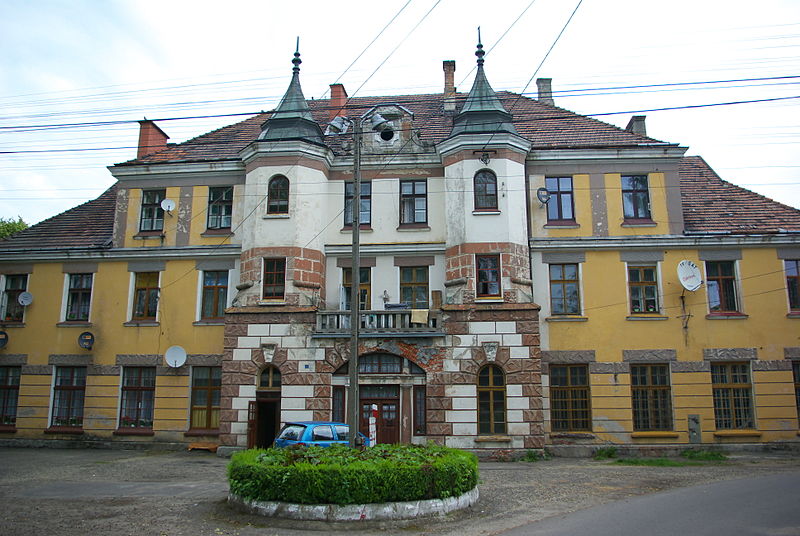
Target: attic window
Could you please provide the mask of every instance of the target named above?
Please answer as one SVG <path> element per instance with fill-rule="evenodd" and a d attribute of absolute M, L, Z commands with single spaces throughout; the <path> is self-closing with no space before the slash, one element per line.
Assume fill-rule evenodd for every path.
<path fill-rule="evenodd" d="M 389 141 L 393 139 L 395 133 L 393 129 L 389 127 L 381 131 L 380 134 L 381 139 L 385 141 Z"/>

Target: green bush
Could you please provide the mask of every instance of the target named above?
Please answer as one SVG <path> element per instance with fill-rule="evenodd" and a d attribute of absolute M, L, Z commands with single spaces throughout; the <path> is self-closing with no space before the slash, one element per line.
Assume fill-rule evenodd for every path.
<path fill-rule="evenodd" d="M 460 495 L 474 488 L 478 480 L 477 458 L 471 453 L 434 445 L 423 446 L 407 445 L 379 445 L 362 451 L 338 445 L 326 448 L 316 446 L 244 451 L 234 454 L 228 466 L 228 477 L 231 492 L 248 499 L 263 501 L 281 501 L 305 504 L 363 504 L 452 497 Z"/>
<path fill-rule="evenodd" d="M 596 450 L 594 456 L 594 460 L 600 460 L 616 458 L 617 454 L 617 447 L 601 447 Z"/>

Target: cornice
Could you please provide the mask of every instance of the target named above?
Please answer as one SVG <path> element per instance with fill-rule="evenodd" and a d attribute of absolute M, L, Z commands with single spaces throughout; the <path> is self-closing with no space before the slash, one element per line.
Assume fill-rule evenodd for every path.
<path fill-rule="evenodd" d="M 426 253 L 431 254 L 444 254 L 446 250 L 446 244 L 442 242 L 434 243 L 399 243 L 377 244 L 361 244 L 360 249 L 361 255 L 365 256 L 376 255 L 414 255 Z M 348 244 L 340 245 L 324 245 L 324 254 L 332 256 L 344 256 L 352 254 L 352 245 Z"/>
<path fill-rule="evenodd" d="M 217 177 L 228 175 L 244 176 L 244 164 L 238 160 L 224 160 L 226 161 L 162 163 L 154 164 L 117 165 L 107 167 L 112 176 L 121 181 L 134 180 L 148 180 L 157 181 L 174 179 L 178 175 L 185 174 L 194 177 L 207 175 Z"/>
<path fill-rule="evenodd" d="M 164 259 L 173 259 L 207 257 L 223 257 L 238 256 L 241 251 L 241 246 L 237 244 L 227 245 L 170 247 L 114 248 L 103 249 L 81 248 L 37 248 L 0 251 L 0 262 L 19 262 L 21 257 L 28 261 L 35 261 L 52 262 L 82 260 L 101 260 Z"/>
<path fill-rule="evenodd" d="M 328 168 L 333 162 L 334 155 L 332 150 L 326 146 L 319 145 L 301 140 L 268 141 L 262 140 L 255 140 L 249 144 L 238 153 L 244 165 L 253 160 L 259 157 L 283 156 L 294 157 L 301 155 L 307 158 L 311 158 L 323 161 Z"/>
<path fill-rule="evenodd" d="M 689 148 L 666 143 L 655 143 L 651 144 L 643 144 L 635 147 L 601 148 L 549 149 L 533 149 L 529 152 L 527 160 L 529 164 L 542 163 L 551 163 L 556 162 L 560 164 L 574 162 L 586 163 L 599 162 L 605 162 L 612 159 L 620 163 L 638 162 L 644 159 L 681 158 Z"/>
<path fill-rule="evenodd" d="M 543 251 L 585 249 L 614 249 L 612 250 L 639 248 L 643 249 L 684 248 L 700 247 L 707 248 L 760 247 L 774 247 L 800 244 L 800 233 L 782 233 L 778 234 L 748 235 L 713 234 L 687 235 L 632 236 L 628 237 L 586 237 L 564 238 L 530 238 L 529 243 L 531 251 Z"/>
<path fill-rule="evenodd" d="M 467 150 L 488 150 L 500 148 L 508 148 L 515 149 L 522 153 L 529 153 L 531 146 L 531 142 L 521 136 L 504 132 L 489 134 L 485 133 L 473 134 L 462 133 L 437 143 L 436 148 L 440 155 L 444 157 L 456 152 Z"/>

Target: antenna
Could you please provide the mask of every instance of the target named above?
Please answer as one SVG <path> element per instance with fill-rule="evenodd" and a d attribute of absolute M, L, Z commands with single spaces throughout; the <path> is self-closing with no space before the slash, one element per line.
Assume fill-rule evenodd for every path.
<path fill-rule="evenodd" d="M 160 205 L 162 209 L 166 212 L 171 214 L 172 210 L 174 210 L 176 206 L 176 204 L 174 200 L 167 198 L 166 198 L 161 201 Z"/>
<path fill-rule="evenodd" d="M 168 366 L 172 368 L 178 368 L 184 365 L 186 362 L 187 355 L 185 349 L 180 346 L 175 345 L 171 347 L 166 350 L 165 355 L 165 360 Z"/>
<path fill-rule="evenodd" d="M 700 271 L 696 264 L 689 260 L 681 260 L 677 266 L 677 272 L 680 283 L 687 290 L 693 292 L 700 288 L 703 282 Z"/>

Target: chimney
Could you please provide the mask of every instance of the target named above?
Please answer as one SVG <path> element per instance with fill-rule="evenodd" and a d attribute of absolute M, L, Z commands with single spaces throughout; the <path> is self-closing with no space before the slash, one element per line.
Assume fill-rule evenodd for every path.
<path fill-rule="evenodd" d="M 536 80 L 538 91 L 538 101 L 542 103 L 550 105 L 554 105 L 554 100 L 552 94 L 552 78 L 539 78 Z"/>
<path fill-rule="evenodd" d="M 646 129 L 645 122 L 646 116 L 642 115 L 637 116 L 632 116 L 627 125 L 626 130 L 630 132 L 644 136 L 646 136 Z"/>
<path fill-rule="evenodd" d="M 456 89 L 454 83 L 454 74 L 456 69 L 454 60 L 443 60 L 444 80 L 444 91 L 443 95 L 444 99 L 444 111 L 451 113 L 455 112 L 456 106 Z"/>
<path fill-rule="evenodd" d="M 344 115 L 344 109 L 348 99 L 348 95 L 343 85 L 344 84 L 336 83 L 330 85 L 331 97 L 330 101 L 329 120 L 333 120 L 337 116 Z"/>
<path fill-rule="evenodd" d="M 137 155 L 137 159 L 144 156 L 166 148 L 169 137 L 152 121 L 146 119 L 139 121 L 140 129 Z"/>

